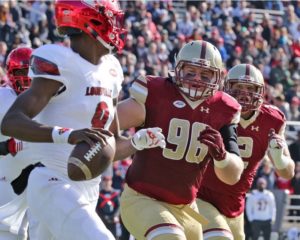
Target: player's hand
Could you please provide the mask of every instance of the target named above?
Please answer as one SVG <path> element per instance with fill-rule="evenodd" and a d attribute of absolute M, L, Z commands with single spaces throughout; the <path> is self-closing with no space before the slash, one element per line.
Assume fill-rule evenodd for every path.
<path fill-rule="evenodd" d="M 88 143 L 91 147 L 96 143 L 94 142 L 100 142 L 100 143 L 102 147 L 106 145 L 107 145 L 107 136 L 114 136 L 112 135 L 114 134 L 107 130 L 98 128 L 97 129 L 95 128 L 90 129 L 88 128 L 84 128 L 86 129 L 73 130 L 70 134 L 68 140 L 69 143 L 74 145 L 78 143 L 83 141 Z"/>
<path fill-rule="evenodd" d="M 226 152 L 222 137 L 219 131 L 216 130 L 208 126 L 207 126 L 205 130 L 200 133 L 200 137 L 199 138 L 200 142 L 206 145 L 207 145 L 210 155 L 212 156 L 214 160 L 220 161 L 224 160 L 226 156 Z"/>
<path fill-rule="evenodd" d="M 146 129 L 142 129 L 135 133 L 132 139 L 131 138 L 131 142 L 134 148 L 138 149 L 136 150 L 140 150 L 158 147 L 165 148 L 166 146 L 165 138 L 163 134 L 162 133 L 162 129 L 160 128 L 148 128 Z"/>
<path fill-rule="evenodd" d="M 276 134 L 274 129 L 270 129 L 268 137 L 269 137 L 269 151 L 271 155 L 274 160 L 279 159 L 281 159 L 282 153 L 283 155 L 283 150 L 286 145 L 286 143 L 285 141 L 280 135 Z"/>
<path fill-rule="evenodd" d="M 18 152 L 23 150 L 23 142 L 19 140 L 12 138 L 10 138 L 10 139 L 6 141 L 7 145 L 8 152 L 13 156 L 15 156 Z"/>
<path fill-rule="evenodd" d="M 274 129 L 270 129 L 268 137 L 269 137 L 269 148 L 272 149 L 282 149 L 286 146 L 286 142 L 285 141 L 280 135 L 276 134 Z"/>

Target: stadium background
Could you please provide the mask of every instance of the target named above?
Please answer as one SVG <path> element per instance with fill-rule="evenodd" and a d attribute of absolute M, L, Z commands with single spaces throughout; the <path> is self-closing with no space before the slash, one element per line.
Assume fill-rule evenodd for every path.
<path fill-rule="evenodd" d="M 268 182 L 268 188 L 275 193 L 277 205 L 277 218 L 273 230 L 280 239 L 287 239 L 287 231 L 292 228 L 300 230 L 300 113 L 299 109 L 300 101 L 300 1 L 277 0 L 269 1 L 232 1 L 228 0 L 188 1 L 174 1 L 170 0 L 158 1 L 136 0 L 138 1 L 120 1 L 121 7 L 126 10 L 125 22 L 129 32 L 124 50 L 121 54 L 117 54 L 123 68 L 125 79 L 120 99 L 128 98 L 128 87 L 137 76 L 149 74 L 167 76 L 168 70 L 174 67 L 174 57 L 183 44 L 191 40 L 203 39 L 215 44 L 221 53 L 226 70 L 239 63 L 248 63 L 253 64 L 261 70 L 264 76 L 266 84 L 265 101 L 275 105 L 283 111 L 288 121 L 286 136 L 289 143 L 297 147 L 291 148 L 292 157 L 296 164 L 296 173 L 294 179 L 290 181 L 286 181 L 277 177 L 267 159 L 263 160 L 257 175 L 265 177 Z M 11 50 L 21 45 L 35 48 L 47 43 L 55 43 L 70 46 L 69 38 L 59 37 L 55 29 L 54 8 L 54 1 L 32 1 L 0 0 L 0 79 L 2 83 L 7 81 L 5 69 L 5 61 L 8 54 Z M 130 163 L 131 159 L 126 160 L 115 163 L 112 169 L 113 181 L 113 187 L 121 191 L 126 169 Z M 132 134 L 134 130 L 130 129 L 123 134 Z M 246 224 L 246 233 L 250 229 Z"/>

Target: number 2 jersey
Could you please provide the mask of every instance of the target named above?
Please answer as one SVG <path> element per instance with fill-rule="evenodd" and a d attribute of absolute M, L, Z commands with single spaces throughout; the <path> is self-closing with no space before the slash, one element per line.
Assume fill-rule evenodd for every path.
<path fill-rule="evenodd" d="M 146 114 L 145 122 L 142 128 L 160 127 L 166 139 L 167 145 L 165 149 L 158 148 L 147 149 L 136 152 L 132 165 L 128 169 L 126 177 L 126 182 L 130 187 L 139 192 L 155 199 L 173 204 L 188 204 L 194 200 L 207 164 L 211 158 L 206 145 L 200 143 L 198 139 L 202 131 L 209 125 L 215 129 L 220 130 L 223 126 L 238 123 L 240 115 L 240 106 L 232 97 L 223 92 L 218 92 L 212 97 L 204 101 L 197 101 L 193 102 L 182 95 L 175 84 L 168 78 L 149 76 L 145 77 L 140 77 L 134 82 L 130 90 L 131 96 L 137 101 L 145 106 Z"/>
<path fill-rule="evenodd" d="M 214 205 L 220 212 L 222 214 L 230 218 L 238 216 L 244 211 L 245 203 L 245 196 L 251 186 L 260 162 L 265 155 L 268 147 L 268 135 L 271 128 L 275 129 L 275 133 L 283 134 L 285 127 L 285 118 L 282 112 L 274 106 L 263 104 L 257 112 L 248 120 L 241 119 L 241 120 L 238 126 L 238 141 L 240 154 L 244 163 L 244 169 L 239 182 L 234 185 L 228 185 L 216 178 L 213 165 L 209 164 L 198 193 L 197 197 Z"/>
<path fill-rule="evenodd" d="M 115 111 L 113 104 L 113 99 L 117 97 L 120 90 L 123 79 L 123 75 L 121 67 L 117 59 L 111 55 L 104 55 L 98 65 L 94 65 L 84 59 L 70 48 L 65 47 L 53 44 L 47 44 L 33 51 L 31 58 L 29 76 L 32 78 L 45 78 L 60 82 L 62 86 L 36 118 L 37 122 L 47 125 L 78 129 L 97 127 L 108 129 L 113 119 Z M 48 168 L 56 170 L 67 177 L 67 164 L 68 158 L 74 146 L 69 144 L 41 143 L 35 143 L 37 154 L 41 162 Z M 91 181 L 95 181 L 99 182 L 99 178 Z"/>

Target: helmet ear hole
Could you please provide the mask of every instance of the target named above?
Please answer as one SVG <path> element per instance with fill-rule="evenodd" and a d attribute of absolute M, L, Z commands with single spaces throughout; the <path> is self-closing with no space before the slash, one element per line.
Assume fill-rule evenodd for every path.
<path fill-rule="evenodd" d="M 102 23 L 101 22 L 94 19 L 90 20 L 90 21 L 93 25 L 98 26 L 102 25 Z"/>
<path fill-rule="evenodd" d="M 78 29 L 79 28 L 65 27 L 59 27 L 58 30 L 59 35 L 63 36 L 68 35 L 66 36 L 78 35 L 82 33 L 82 30 Z"/>

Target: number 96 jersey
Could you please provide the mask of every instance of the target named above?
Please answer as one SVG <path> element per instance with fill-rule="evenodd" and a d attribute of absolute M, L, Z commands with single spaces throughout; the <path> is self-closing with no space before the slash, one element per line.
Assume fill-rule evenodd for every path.
<path fill-rule="evenodd" d="M 136 152 L 133 163 L 128 169 L 126 179 L 128 185 L 135 190 L 152 198 L 172 204 L 188 204 L 194 200 L 205 169 L 208 162 L 211 158 L 206 145 L 200 143 L 199 138 L 202 131 L 209 125 L 215 129 L 220 130 L 223 126 L 228 125 L 233 123 L 237 124 L 240 116 L 240 105 L 230 96 L 222 92 L 218 92 L 212 97 L 204 101 L 191 101 L 180 93 L 177 87 L 170 79 L 150 76 L 145 77 L 147 78 L 140 77 L 133 84 L 130 90 L 131 97 L 145 106 L 146 114 L 145 122 L 142 128 L 156 127 L 160 127 L 166 138 L 167 145 L 165 149 L 158 148 L 148 149 Z"/>
<path fill-rule="evenodd" d="M 85 60 L 71 49 L 59 45 L 49 44 L 36 49 L 32 54 L 29 75 L 32 79 L 37 78 L 45 78 L 60 82 L 62 86 L 36 118 L 37 121 L 50 126 L 57 126 L 78 129 L 94 127 L 108 129 L 114 117 L 114 113 L 113 98 L 117 97 L 120 90 L 123 79 L 123 75 L 121 67 L 117 59 L 111 55 L 106 55 L 101 58 L 99 64 L 95 65 Z M 43 164 L 49 168 L 57 170 L 66 175 L 67 160 L 73 146 L 69 144 L 37 143 L 37 151 Z"/>

